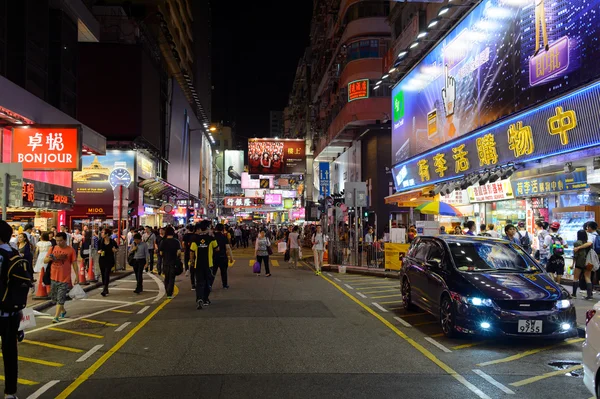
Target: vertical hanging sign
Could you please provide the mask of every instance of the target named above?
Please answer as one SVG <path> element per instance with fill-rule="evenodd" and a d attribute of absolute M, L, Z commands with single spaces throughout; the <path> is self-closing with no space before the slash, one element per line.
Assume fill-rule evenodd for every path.
<path fill-rule="evenodd" d="M 319 172 L 320 196 L 326 197 L 330 195 L 330 164 L 327 162 L 319 162 Z"/>

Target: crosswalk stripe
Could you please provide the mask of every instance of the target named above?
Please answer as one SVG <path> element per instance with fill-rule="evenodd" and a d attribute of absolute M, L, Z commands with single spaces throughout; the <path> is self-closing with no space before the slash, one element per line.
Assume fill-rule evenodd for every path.
<path fill-rule="evenodd" d="M 278 260 L 272 260 L 271 262 L 273 266 L 278 267 L 280 266 Z"/>

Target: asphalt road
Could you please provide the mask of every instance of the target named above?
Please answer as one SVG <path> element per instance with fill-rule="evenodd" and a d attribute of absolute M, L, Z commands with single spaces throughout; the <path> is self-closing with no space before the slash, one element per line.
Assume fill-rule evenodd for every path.
<path fill-rule="evenodd" d="M 406 313 L 402 310 L 398 281 L 373 277 L 325 273 L 319 278 L 306 266 L 291 271 L 278 255 L 270 278 L 252 275 L 250 250 L 234 250 L 236 261 L 229 269 L 231 289 L 224 291 L 218 275 L 211 295 L 212 305 L 203 310 L 196 310 L 194 292 L 184 275 L 177 277 L 178 292 L 173 300 L 167 300 L 157 276 L 145 274 L 145 292 L 139 296 L 131 292 L 135 286 L 133 276 L 114 282 L 109 297 L 99 297 L 99 290 L 93 291 L 87 300 L 67 302 L 68 318 L 63 324 L 51 325 L 49 316 L 38 316 L 36 329 L 28 332 L 24 343 L 20 344 L 19 397 L 24 398 L 111 398 L 122 397 L 145 398 L 477 398 L 547 398 L 551 397 L 590 398 L 581 380 L 581 339 L 562 341 L 516 341 L 444 339 L 434 318 L 421 312 Z"/>

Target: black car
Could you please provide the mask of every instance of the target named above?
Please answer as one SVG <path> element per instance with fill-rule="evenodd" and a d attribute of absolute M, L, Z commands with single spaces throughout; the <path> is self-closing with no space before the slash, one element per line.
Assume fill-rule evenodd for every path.
<path fill-rule="evenodd" d="M 418 237 L 413 242 L 404 260 L 400 275 L 400 281 L 404 307 L 408 310 L 415 305 L 439 318 L 443 333 L 450 338 L 458 333 L 484 335 L 531 337 L 548 337 L 565 338 L 577 335 L 575 309 L 571 302 L 569 293 L 552 279 L 520 246 L 505 240 L 484 237 L 443 235 L 438 237 Z"/>

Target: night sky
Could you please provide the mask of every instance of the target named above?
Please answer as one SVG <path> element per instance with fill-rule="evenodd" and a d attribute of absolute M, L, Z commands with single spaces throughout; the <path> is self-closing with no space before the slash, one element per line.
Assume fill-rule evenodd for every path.
<path fill-rule="evenodd" d="M 286 106 L 298 62 L 310 42 L 309 35 L 312 7 L 312 0 L 278 1 L 229 1 L 215 0 L 211 2 L 213 34 L 212 48 L 213 54 L 212 79 L 213 89 L 212 121 L 234 122 L 237 138 L 269 136 L 269 110 L 282 110 Z"/>

